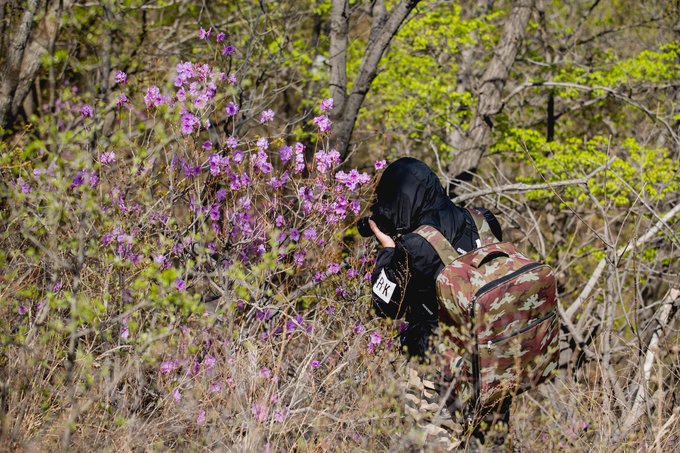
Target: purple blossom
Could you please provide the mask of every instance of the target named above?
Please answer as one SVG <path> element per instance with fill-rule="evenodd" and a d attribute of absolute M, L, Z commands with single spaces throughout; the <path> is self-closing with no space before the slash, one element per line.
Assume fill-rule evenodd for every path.
<path fill-rule="evenodd" d="M 228 83 L 231 85 L 235 85 L 237 82 L 237 78 L 235 74 L 230 74 L 228 77 Z"/>
<path fill-rule="evenodd" d="M 194 66 L 192 62 L 184 62 L 176 65 L 176 70 L 178 74 L 174 82 L 175 86 L 180 87 L 191 79 L 195 77 L 195 71 Z"/>
<path fill-rule="evenodd" d="M 332 98 L 325 98 L 327 99 L 323 99 L 321 103 L 320 108 L 322 111 L 329 111 L 333 109 L 334 107 L 334 99 Z"/>
<path fill-rule="evenodd" d="M 217 201 L 222 201 L 226 198 L 227 192 L 227 190 L 223 188 L 222 188 L 217 191 Z"/>
<path fill-rule="evenodd" d="M 127 75 L 124 71 L 120 70 L 118 70 L 115 74 L 114 79 L 115 83 L 127 84 Z"/>
<path fill-rule="evenodd" d="M 113 151 L 109 151 L 101 154 L 100 159 L 100 163 L 104 165 L 112 164 L 115 160 L 115 154 Z"/>
<path fill-rule="evenodd" d="M 233 102 L 229 102 L 226 107 L 225 110 L 227 115 L 230 116 L 235 116 L 239 111 L 239 105 Z"/>
<path fill-rule="evenodd" d="M 70 188 L 76 188 L 80 186 L 84 183 L 85 177 L 85 173 L 82 171 L 78 171 L 80 172 L 77 172 L 70 185 Z"/>
<path fill-rule="evenodd" d="M 353 267 L 348 270 L 347 275 L 348 278 L 351 279 L 355 278 L 359 276 L 359 272 L 354 268 Z"/>
<path fill-rule="evenodd" d="M 355 334 L 358 335 L 362 335 L 366 330 L 364 326 L 358 321 L 355 324 L 353 329 Z"/>
<path fill-rule="evenodd" d="M 267 379 L 271 378 L 271 371 L 270 369 L 266 367 L 262 367 L 259 372 L 259 376 L 263 378 Z"/>
<path fill-rule="evenodd" d="M 176 403 L 178 403 L 180 402 L 182 398 L 182 394 L 179 389 L 179 388 L 176 387 L 173 391 L 172 395 L 173 399 Z"/>
<path fill-rule="evenodd" d="M 163 254 L 157 254 L 154 258 L 153 260 L 154 262 L 162 267 L 165 264 L 166 258 Z"/>
<path fill-rule="evenodd" d="M 289 235 L 292 241 L 297 242 L 299 241 L 300 237 L 300 232 L 297 228 L 293 228 L 289 230 Z"/>
<path fill-rule="evenodd" d="M 210 384 L 209 389 L 210 393 L 218 393 L 220 392 L 222 388 L 220 383 L 218 382 L 214 382 Z"/>
<path fill-rule="evenodd" d="M 280 214 L 276 216 L 275 223 L 276 227 L 282 227 L 285 223 L 284 217 Z"/>
<path fill-rule="evenodd" d="M 382 159 L 384 160 L 375 161 L 374 165 L 376 170 L 379 170 L 385 168 L 387 164 L 386 161 L 387 160 Z"/>
<path fill-rule="evenodd" d="M 118 98 L 116 102 L 116 107 L 119 107 L 124 104 L 128 103 L 128 99 L 126 95 L 122 93 L 121 93 Z"/>
<path fill-rule="evenodd" d="M 216 42 L 223 42 L 225 38 L 225 33 L 221 32 L 218 32 L 216 36 Z"/>
<path fill-rule="evenodd" d="M 178 278 L 173 282 L 176 289 L 180 292 L 184 292 L 186 289 L 186 284 L 185 280 Z"/>
<path fill-rule="evenodd" d="M 326 132 L 330 131 L 332 124 L 332 123 L 328 116 L 324 115 L 320 115 L 322 116 L 318 116 L 313 119 L 313 123 L 318 127 L 321 132 Z"/>
<path fill-rule="evenodd" d="M 84 118 L 92 117 L 93 115 L 93 111 L 92 107 L 88 104 L 86 104 L 81 107 L 80 112 L 81 116 Z"/>
<path fill-rule="evenodd" d="M 294 253 L 294 260 L 297 266 L 302 266 L 304 262 L 304 260 L 306 256 L 306 251 L 304 250 L 299 250 Z"/>
<path fill-rule="evenodd" d="M 60 281 L 56 281 L 52 287 L 51 291 L 54 293 L 58 293 L 61 290 L 62 286 L 62 282 Z"/>
<path fill-rule="evenodd" d="M 320 361 L 318 360 L 313 360 L 310 362 L 310 366 L 313 368 L 316 368 L 320 366 Z"/>
<path fill-rule="evenodd" d="M 173 372 L 179 367 L 179 363 L 177 361 L 173 360 L 168 360 L 170 361 L 165 361 L 161 363 L 160 370 L 161 374 L 165 375 Z"/>
<path fill-rule="evenodd" d="M 200 119 L 194 115 L 186 111 L 181 117 L 181 126 L 180 128 L 182 133 L 187 134 L 191 134 L 194 130 L 194 128 L 200 128 Z"/>
<path fill-rule="evenodd" d="M 238 140 L 233 136 L 227 137 L 226 144 L 229 149 L 235 149 L 238 144 Z"/>
<path fill-rule="evenodd" d="M 210 28 L 206 31 L 205 29 L 201 27 L 199 31 L 199 39 L 204 40 L 205 40 L 211 35 L 212 29 Z"/>
<path fill-rule="evenodd" d="M 281 160 L 284 164 L 286 163 L 292 158 L 293 154 L 293 150 L 290 146 L 284 145 L 279 149 L 279 155 L 280 153 Z"/>
<path fill-rule="evenodd" d="M 353 200 L 349 205 L 350 209 L 355 213 L 353 214 L 358 214 L 360 210 L 360 202 L 357 198 L 356 200 Z"/>
<path fill-rule="evenodd" d="M 267 406 L 259 403 L 256 403 L 252 405 L 251 410 L 252 413 L 255 417 L 258 422 L 262 422 L 266 420 L 267 416 L 268 410 Z"/>
<path fill-rule="evenodd" d="M 208 369 L 212 369 L 215 366 L 216 362 L 216 358 L 209 354 L 204 357 L 202 364 Z"/>
<path fill-rule="evenodd" d="M 205 422 L 206 417 L 206 413 L 205 409 L 199 409 L 196 419 L 196 423 L 199 425 L 203 425 Z"/>
<path fill-rule="evenodd" d="M 336 172 L 336 180 L 345 185 L 349 190 L 353 191 L 359 186 L 366 184 L 370 181 L 370 176 L 366 173 L 359 173 L 356 169 L 352 169 L 348 174 L 343 171 Z"/>
<path fill-rule="evenodd" d="M 222 51 L 222 55 L 226 55 L 225 56 L 234 54 L 236 49 L 235 48 L 233 45 L 224 45 Z"/>
<path fill-rule="evenodd" d="M 24 178 L 18 177 L 16 183 L 19 187 L 22 193 L 27 194 L 31 192 L 32 190 L 31 185 L 27 182 L 22 179 Z"/>
<path fill-rule="evenodd" d="M 121 322 L 121 326 L 120 337 L 126 341 L 129 337 L 129 328 L 127 323 L 127 319 L 123 319 Z"/>
<path fill-rule="evenodd" d="M 277 410 L 276 412 L 275 410 L 274 418 L 277 422 L 282 423 L 287 418 L 288 414 L 288 410 Z"/>
<path fill-rule="evenodd" d="M 163 104 L 163 97 L 161 96 L 160 89 L 156 86 L 152 84 L 147 90 L 144 100 L 147 108 L 157 107 Z"/>
<path fill-rule="evenodd" d="M 21 301 L 17 310 L 17 311 L 20 316 L 25 316 L 30 310 L 30 306 Z"/>
<path fill-rule="evenodd" d="M 269 109 L 265 110 L 265 111 L 261 112 L 260 121 L 263 125 L 264 124 L 268 122 L 272 122 L 274 118 L 275 114 L 273 110 Z"/>
<path fill-rule="evenodd" d="M 272 164 L 268 162 L 268 156 L 266 152 L 261 149 L 256 155 L 254 163 L 255 167 L 265 174 L 270 173 L 273 169 Z"/>
<path fill-rule="evenodd" d="M 318 151 L 315 155 L 315 159 L 318 171 L 324 174 L 330 169 L 331 169 L 340 162 L 340 155 L 338 151 L 334 149 L 327 152 L 322 150 Z"/>
<path fill-rule="evenodd" d="M 295 162 L 296 164 L 294 172 L 297 174 L 304 170 L 305 166 L 304 153 L 305 146 L 298 142 L 295 145 Z"/>
<path fill-rule="evenodd" d="M 369 338 L 370 344 L 377 345 L 381 343 L 382 341 L 382 336 L 379 332 L 375 332 L 371 334 Z"/>
<path fill-rule="evenodd" d="M 266 137 L 262 137 L 258 139 L 256 144 L 257 148 L 261 151 L 267 150 L 269 146 L 269 142 L 267 138 Z"/>
<path fill-rule="evenodd" d="M 314 281 L 317 283 L 319 283 L 325 280 L 326 276 L 325 273 L 321 272 L 316 272 L 315 276 L 314 277 Z"/>
<path fill-rule="evenodd" d="M 317 235 L 316 229 L 313 227 L 309 227 L 303 231 L 303 236 L 308 240 L 312 241 L 316 239 Z"/>
<path fill-rule="evenodd" d="M 338 263 L 334 262 L 333 262 L 329 264 L 328 268 L 328 272 L 331 274 L 336 274 L 338 273 L 340 269 L 340 265 Z"/>

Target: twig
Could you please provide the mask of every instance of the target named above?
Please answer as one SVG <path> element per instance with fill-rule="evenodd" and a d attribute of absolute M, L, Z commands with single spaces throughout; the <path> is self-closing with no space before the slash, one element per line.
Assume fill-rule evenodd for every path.
<path fill-rule="evenodd" d="M 675 302 L 680 299 L 680 289 L 670 289 L 663 301 L 663 305 L 657 319 L 657 326 L 653 333 L 646 352 L 645 359 L 642 369 L 642 379 L 638 386 L 632 406 L 623 424 L 622 434 L 626 432 L 637 422 L 644 412 L 648 394 L 647 383 L 651 376 L 652 368 L 655 356 L 658 350 L 658 345 L 661 334 L 663 330 L 669 322 L 671 311 Z"/>
<path fill-rule="evenodd" d="M 590 295 L 606 266 L 607 256 L 601 260 L 581 293 L 577 298 L 565 311 L 564 316 L 570 320 L 583 303 Z M 656 235 L 662 229 L 664 225 L 680 212 L 680 204 L 678 204 L 666 214 L 643 235 L 634 243 L 634 247 L 637 248 L 644 244 Z M 618 249 L 616 253 L 617 262 L 631 246 L 631 242 L 628 242 L 626 245 Z"/>
<path fill-rule="evenodd" d="M 497 194 L 502 195 L 509 192 L 515 193 L 535 190 L 550 189 L 557 187 L 573 185 L 585 184 L 597 174 L 608 168 L 616 158 L 609 159 L 609 161 L 582 178 L 577 178 L 563 181 L 551 182 L 537 184 L 515 183 L 481 190 L 461 195 L 451 200 L 455 203 L 459 203 L 471 199 L 491 194 Z"/>

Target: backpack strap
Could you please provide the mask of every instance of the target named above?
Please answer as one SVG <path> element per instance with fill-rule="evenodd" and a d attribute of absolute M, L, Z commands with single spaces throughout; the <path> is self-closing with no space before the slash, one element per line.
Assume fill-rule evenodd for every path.
<path fill-rule="evenodd" d="M 479 211 L 475 208 L 467 208 L 467 210 L 471 215 L 474 221 L 480 241 L 482 246 L 491 244 L 499 242 L 495 235 L 492 233 L 491 228 L 484 215 Z"/>
<path fill-rule="evenodd" d="M 433 247 L 445 266 L 447 266 L 461 255 L 454 248 L 441 232 L 431 225 L 422 225 L 413 232 L 422 237 Z"/>

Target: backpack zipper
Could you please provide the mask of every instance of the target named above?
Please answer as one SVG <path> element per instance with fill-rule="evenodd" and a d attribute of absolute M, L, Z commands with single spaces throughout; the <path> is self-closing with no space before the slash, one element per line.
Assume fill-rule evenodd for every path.
<path fill-rule="evenodd" d="M 470 309 L 470 318 L 472 325 L 472 329 L 474 333 L 474 338 L 472 356 L 473 394 L 473 406 L 475 410 L 479 407 L 481 392 L 479 361 L 479 349 L 478 336 L 475 327 L 475 312 L 476 296 L 474 296 L 471 302 Z"/>
<path fill-rule="evenodd" d="M 490 347 L 491 345 L 508 339 L 521 334 L 533 328 L 540 324 L 546 320 L 556 315 L 555 311 L 551 311 L 551 312 L 535 320 L 523 327 L 509 334 L 490 340 L 483 346 Z"/>
<path fill-rule="evenodd" d="M 519 269 L 513 272 L 495 280 L 488 283 L 483 286 L 475 293 L 474 297 L 473 302 L 482 294 L 492 289 L 521 274 L 529 271 L 538 267 L 545 266 L 544 263 L 535 262 L 526 265 Z"/>
<path fill-rule="evenodd" d="M 480 406 L 481 394 L 479 351 L 479 343 L 474 321 L 475 311 L 475 305 L 478 297 L 482 294 L 521 274 L 538 267 L 544 266 L 543 263 L 533 262 L 505 276 L 488 283 L 476 291 L 471 302 L 469 313 L 472 324 L 472 328 L 474 332 L 474 338 L 472 356 L 473 398 L 473 407 L 476 409 Z"/>

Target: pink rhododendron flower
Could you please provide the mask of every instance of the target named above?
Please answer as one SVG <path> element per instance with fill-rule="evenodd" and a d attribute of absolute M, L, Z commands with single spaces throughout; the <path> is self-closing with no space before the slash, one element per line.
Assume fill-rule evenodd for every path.
<path fill-rule="evenodd" d="M 313 360 L 310 362 L 310 366 L 313 368 L 316 368 L 320 366 L 320 361 L 318 360 Z"/>
<path fill-rule="evenodd" d="M 369 340 L 371 344 L 376 345 L 380 344 L 382 341 L 382 336 L 379 332 L 375 332 L 370 335 Z"/>
<path fill-rule="evenodd" d="M 182 292 L 186 290 L 186 282 L 183 280 L 179 278 L 178 278 L 174 280 L 174 285 L 176 289 L 180 292 Z"/>
<path fill-rule="evenodd" d="M 290 146 L 284 145 L 279 149 L 279 153 L 282 163 L 286 163 L 292 158 L 293 154 L 293 150 Z"/>
<path fill-rule="evenodd" d="M 199 39 L 204 40 L 205 40 L 211 35 L 212 29 L 213 28 L 210 28 L 206 31 L 205 29 L 201 27 L 199 31 Z"/>
<path fill-rule="evenodd" d="M 230 116 L 235 116 L 239 111 L 239 105 L 233 102 L 229 102 L 226 107 L 225 110 L 227 115 Z"/>
<path fill-rule="evenodd" d="M 127 75 L 124 71 L 119 70 L 115 73 L 114 80 L 117 83 L 126 84 L 127 80 Z"/>
<path fill-rule="evenodd" d="M 127 322 L 128 322 L 126 318 L 121 321 L 121 326 L 120 337 L 126 341 L 129 337 L 129 330 Z"/>
<path fill-rule="evenodd" d="M 267 418 L 267 414 L 268 410 L 267 406 L 259 403 L 256 403 L 252 405 L 251 410 L 252 413 L 255 417 L 257 421 L 262 422 L 266 420 Z"/>
<path fill-rule="evenodd" d="M 238 140 L 235 137 L 231 136 L 227 138 L 226 143 L 227 147 L 231 149 L 235 149 L 238 144 Z"/>
<path fill-rule="evenodd" d="M 216 42 L 223 42 L 225 38 L 225 33 L 221 32 L 218 32 L 216 36 Z"/>
<path fill-rule="evenodd" d="M 176 387 L 173 391 L 172 395 L 175 402 L 180 402 L 182 398 L 182 394 L 180 390 Z"/>
<path fill-rule="evenodd" d="M 329 111 L 333 109 L 334 107 L 334 99 L 332 98 L 325 98 L 327 99 L 323 99 L 321 103 L 320 108 L 322 111 Z"/>
<path fill-rule="evenodd" d="M 208 369 L 212 369 L 215 366 L 216 362 L 216 358 L 209 354 L 204 357 L 202 364 Z"/>
<path fill-rule="evenodd" d="M 206 413 L 205 409 L 199 409 L 196 419 L 196 423 L 199 425 L 203 425 L 205 422 L 206 417 Z"/>
<path fill-rule="evenodd" d="M 113 151 L 109 151 L 101 154 L 100 159 L 100 163 L 104 165 L 110 164 L 114 162 L 115 160 L 115 154 Z"/>
<path fill-rule="evenodd" d="M 160 90 L 157 86 L 153 85 L 147 89 L 146 94 L 144 98 L 145 104 L 148 108 L 157 107 L 163 104 L 163 99 L 161 95 Z"/>
<path fill-rule="evenodd" d="M 316 117 L 313 119 L 313 123 L 318 127 L 321 132 L 326 132 L 330 131 L 332 124 L 328 116 L 324 115 L 323 115 Z"/>
<path fill-rule="evenodd" d="M 384 160 L 376 161 L 374 164 L 376 170 L 382 169 L 386 167 L 387 163 L 386 164 L 386 160 L 382 159 Z"/>
<path fill-rule="evenodd" d="M 275 114 L 273 110 L 269 109 L 267 109 L 261 113 L 260 120 L 261 123 L 264 124 L 268 122 L 272 122 L 274 118 Z"/>
<path fill-rule="evenodd" d="M 92 117 L 93 115 L 93 111 L 92 107 L 88 104 L 86 104 L 81 107 L 80 111 L 80 115 L 85 118 Z"/>
<path fill-rule="evenodd" d="M 176 370 L 179 366 L 178 362 L 174 360 L 169 360 L 171 361 L 165 361 L 161 363 L 160 370 L 161 374 L 167 374 L 171 373 Z"/>
<path fill-rule="evenodd" d="M 258 139 L 256 144 L 257 148 L 261 151 L 267 150 L 269 146 L 269 142 L 267 138 L 266 137 L 262 137 Z"/>

